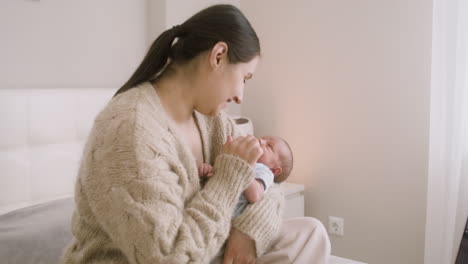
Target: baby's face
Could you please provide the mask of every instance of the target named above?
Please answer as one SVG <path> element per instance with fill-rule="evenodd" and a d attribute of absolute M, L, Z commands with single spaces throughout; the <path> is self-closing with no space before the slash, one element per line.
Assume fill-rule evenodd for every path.
<path fill-rule="evenodd" d="M 287 152 L 287 146 L 281 138 L 273 136 L 266 136 L 259 139 L 260 144 L 263 150 L 263 154 L 257 161 L 264 164 L 270 168 L 275 168 L 280 167 L 280 162 L 281 158 L 280 157 L 284 156 Z"/>

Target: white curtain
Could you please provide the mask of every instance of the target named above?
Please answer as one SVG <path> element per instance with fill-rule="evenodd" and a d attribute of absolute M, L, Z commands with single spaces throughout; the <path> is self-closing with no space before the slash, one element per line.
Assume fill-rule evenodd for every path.
<path fill-rule="evenodd" d="M 426 224 L 425 253 L 425 264 L 445 264 L 454 263 L 467 219 L 468 211 L 468 81 L 468 0 L 433 0 L 433 21 L 431 89 L 430 144 L 428 176 L 428 200 Z"/>

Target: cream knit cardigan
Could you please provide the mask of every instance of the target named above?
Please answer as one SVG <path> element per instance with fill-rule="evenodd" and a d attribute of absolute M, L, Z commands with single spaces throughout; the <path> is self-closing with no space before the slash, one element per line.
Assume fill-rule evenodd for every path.
<path fill-rule="evenodd" d="M 228 134 L 235 137 L 240 134 L 232 122 L 224 113 L 212 118 L 195 113 L 202 138 L 204 161 L 213 164 L 216 172 L 204 188 L 200 189 L 197 166 L 193 155 L 171 126 L 159 100 L 157 93 L 150 83 L 146 82 L 112 99 L 96 119 L 84 150 L 75 190 L 76 207 L 72 221 L 73 240 L 64 253 L 64 263 L 208 263 L 219 250 L 229 235 L 231 225 L 249 236 L 255 241 L 257 256 L 262 255 L 279 231 L 283 198 L 280 188 L 272 188 L 261 201 L 248 206 L 242 215 L 231 221 L 231 215 L 241 193 L 253 178 L 253 168 L 240 158 L 222 153 L 222 147 Z"/>

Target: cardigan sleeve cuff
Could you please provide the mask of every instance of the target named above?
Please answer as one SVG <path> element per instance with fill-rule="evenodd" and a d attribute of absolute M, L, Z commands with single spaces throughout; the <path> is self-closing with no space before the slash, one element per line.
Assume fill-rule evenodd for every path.
<path fill-rule="evenodd" d="M 271 243 L 277 236 L 280 230 L 282 219 L 281 215 L 284 205 L 284 198 L 283 194 L 277 187 L 275 191 L 273 191 L 273 187 L 262 200 L 247 207 L 243 214 L 233 220 L 233 227 L 252 238 L 255 241 L 257 257 L 262 256 L 266 250 L 270 247 Z"/>
<path fill-rule="evenodd" d="M 204 188 L 204 195 L 215 204 L 228 208 L 232 211 L 235 204 L 237 204 L 240 194 L 245 190 L 254 177 L 254 172 L 252 166 L 239 157 L 228 154 L 221 154 L 216 159 L 214 165 L 214 174 L 207 183 Z"/>

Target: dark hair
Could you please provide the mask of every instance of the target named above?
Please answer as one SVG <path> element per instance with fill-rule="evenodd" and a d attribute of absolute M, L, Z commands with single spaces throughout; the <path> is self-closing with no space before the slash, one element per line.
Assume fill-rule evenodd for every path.
<path fill-rule="evenodd" d="M 293 154 L 291 148 L 287 142 L 287 141 L 281 138 L 280 138 L 286 146 L 287 148 L 288 153 L 285 155 L 281 155 L 280 158 L 280 167 L 282 168 L 282 172 L 274 178 L 274 182 L 276 183 L 280 183 L 286 180 L 290 175 L 292 171 L 293 167 Z"/>
<path fill-rule="evenodd" d="M 182 24 L 174 27 L 165 31 L 154 41 L 145 57 L 139 66 L 127 82 L 116 92 L 115 96 L 132 88 L 143 82 L 152 80 L 162 73 L 167 65 L 173 62 L 178 63 L 183 63 L 189 61 L 201 53 L 210 49 L 217 43 L 221 41 L 225 42 L 228 46 L 228 58 L 230 63 L 248 62 L 260 54 L 260 47 L 259 40 L 256 33 L 246 18 L 239 9 L 231 5 L 214 5 L 203 10 L 194 15 Z"/>

